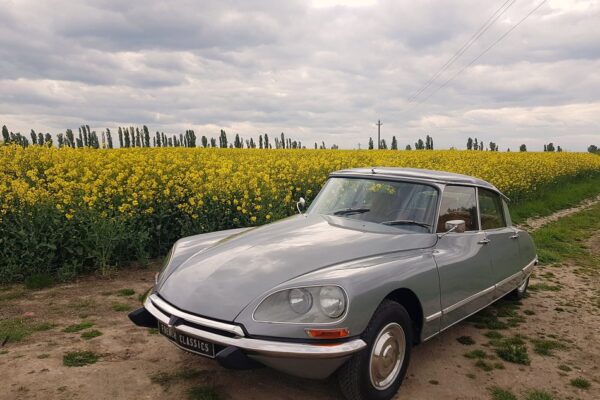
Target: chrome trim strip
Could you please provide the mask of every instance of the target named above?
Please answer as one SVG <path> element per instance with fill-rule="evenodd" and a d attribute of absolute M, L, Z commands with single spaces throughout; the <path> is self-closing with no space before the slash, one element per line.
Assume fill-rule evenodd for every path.
<path fill-rule="evenodd" d="M 442 311 L 439 311 L 431 315 L 426 317 L 425 320 L 428 323 L 437 319 L 441 317 L 442 315 Z"/>
<path fill-rule="evenodd" d="M 446 314 L 457 309 L 464 305 L 477 299 L 478 298 L 490 293 L 494 291 L 495 289 L 495 285 L 494 285 L 490 287 L 472 295 L 442 310 L 442 314 Z"/>
<path fill-rule="evenodd" d="M 495 285 L 496 288 L 502 287 L 503 286 L 518 278 L 522 278 L 523 274 L 523 271 L 518 271 L 518 272 L 504 279 L 496 284 Z"/>
<path fill-rule="evenodd" d="M 533 269 L 536 264 L 537 266 L 538 260 L 537 255 L 529 264 L 522 269 L 522 272 L 526 274 L 529 274 Z"/>
<path fill-rule="evenodd" d="M 152 304 L 170 314 L 188 321 L 207 327 L 221 330 L 232 333 L 238 336 L 245 336 L 243 329 L 240 326 L 212 320 L 187 313 L 176 308 L 167 303 L 155 294 L 151 294 L 147 299 L 144 305 L 146 309 L 150 310 L 147 305 Z"/>
<path fill-rule="evenodd" d="M 361 339 L 356 339 L 336 344 L 317 344 L 297 343 L 263 340 L 244 337 L 236 337 L 232 338 L 184 325 L 178 325 L 176 329 L 189 335 L 217 344 L 225 346 L 234 346 L 252 353 L 281 358 L 312 358 L 316 359 L 333 358 L 338 358 L 350 355 L 366 347 L 366 343 Z M 169 318 L 164 314 L 154 305 L 152 301 L 147 300 L 144 306 L 146 310 L 163 323 L 168 324 Z"/>

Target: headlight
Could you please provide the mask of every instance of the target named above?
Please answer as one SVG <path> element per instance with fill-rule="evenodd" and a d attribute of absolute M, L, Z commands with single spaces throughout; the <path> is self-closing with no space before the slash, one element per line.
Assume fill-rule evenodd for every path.
<path fill-rule="evenodd" d="M 327 286 L 321 288 L 319 298 L 320 305 L 321 309 L 325 314 L 331 318 L 337 318 L 342 315 L 345 309 L 345 297 L 343 292 L 341 288 L 336 286 Z"/>
<path fill-rule="evenodd" d="M 312 295 L 308 290 L 304 289 L 298 289 L 296 288 L 289 291 L 289 303 L 292 310 L 298 314 L 305 314 L 309 311 L 312 306 Z"/>
<path fill-rule="evenodd" d="M 335 322 L 345 313 L 347 306 L 347 300 L 346 295 L 343 289 L 337 286 L 314 286 L 308 287 L 286 289 L 272 294 L 263 300 L 256 309 L 253 316 L 256 321 L 263 322 L 302 323 L 312 324 L 319 323 L 330 323 Z"/>

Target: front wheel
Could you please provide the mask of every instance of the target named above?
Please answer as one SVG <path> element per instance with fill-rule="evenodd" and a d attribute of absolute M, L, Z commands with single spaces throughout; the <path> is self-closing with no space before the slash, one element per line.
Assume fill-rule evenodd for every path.
<path fill-rule="evenodd" d="M 408 313 L 403 306 L 393 301 L 385 300 L 377 309 L 362 336 L 367 344 L 366 348 L 352 357 L 338 372 L 338 379 L 342 393 L 349 400 L 387 400 L 392 398 L 398 390 L 406 373 L 410 358 L 413 340 L 412 322 Z"/>

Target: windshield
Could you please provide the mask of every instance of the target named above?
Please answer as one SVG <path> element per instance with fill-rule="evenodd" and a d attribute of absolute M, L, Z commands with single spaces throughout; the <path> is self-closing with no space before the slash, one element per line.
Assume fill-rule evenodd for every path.
<path fill-rule="evenodd" d="M 336 178 L 329 179 L 307 212 L 327 215 L 331 215 L 363 221 L 394 226 L 399 228 L 416 232 L 430 232 L 434 217 L 437 203 L 438 191 L 431 185 L 408 182 L 378 180 L 374 179 Z"/>

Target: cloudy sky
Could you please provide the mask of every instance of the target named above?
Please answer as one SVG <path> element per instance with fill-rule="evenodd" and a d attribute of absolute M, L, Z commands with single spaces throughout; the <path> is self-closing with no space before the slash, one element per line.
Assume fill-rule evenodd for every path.
<path fill-rule="evenodd" d="M 310 146 L 317 140 L 347 148 L 365 147 L 370 136 L 377 137 L 376 120 L 382 119 L 382 137 L 389 141 L 394 134 L 402 147 L 427 134 L 434 136 L 436 147 L 464 147 L 468 136 L 497 142 L 503 150 L 525 143 L 530 150 L 541 149 L 544 142 L 553 142 L 568 150 L 583 151 L 592 143 L 600 145 L 600 1 L 550 0 L 476 61 L 470 63 L 539 4 L 541 0 L 488 1 L 312 0 L 284 1 L 272 0 L 216 1 L 0 0 L 0 123 L 25 134 L 31 130 L 56 133 L 86 123 L 98 131 L 123 125 L 148 125 L 151 130 L 178 133 L 191 128 L 199 135 L 216 136 L 221 128 L 246 137 L 284 132 Z M 412 98 L 498 9 L 506 11 L 466 51 L 412 102 Z"/>

